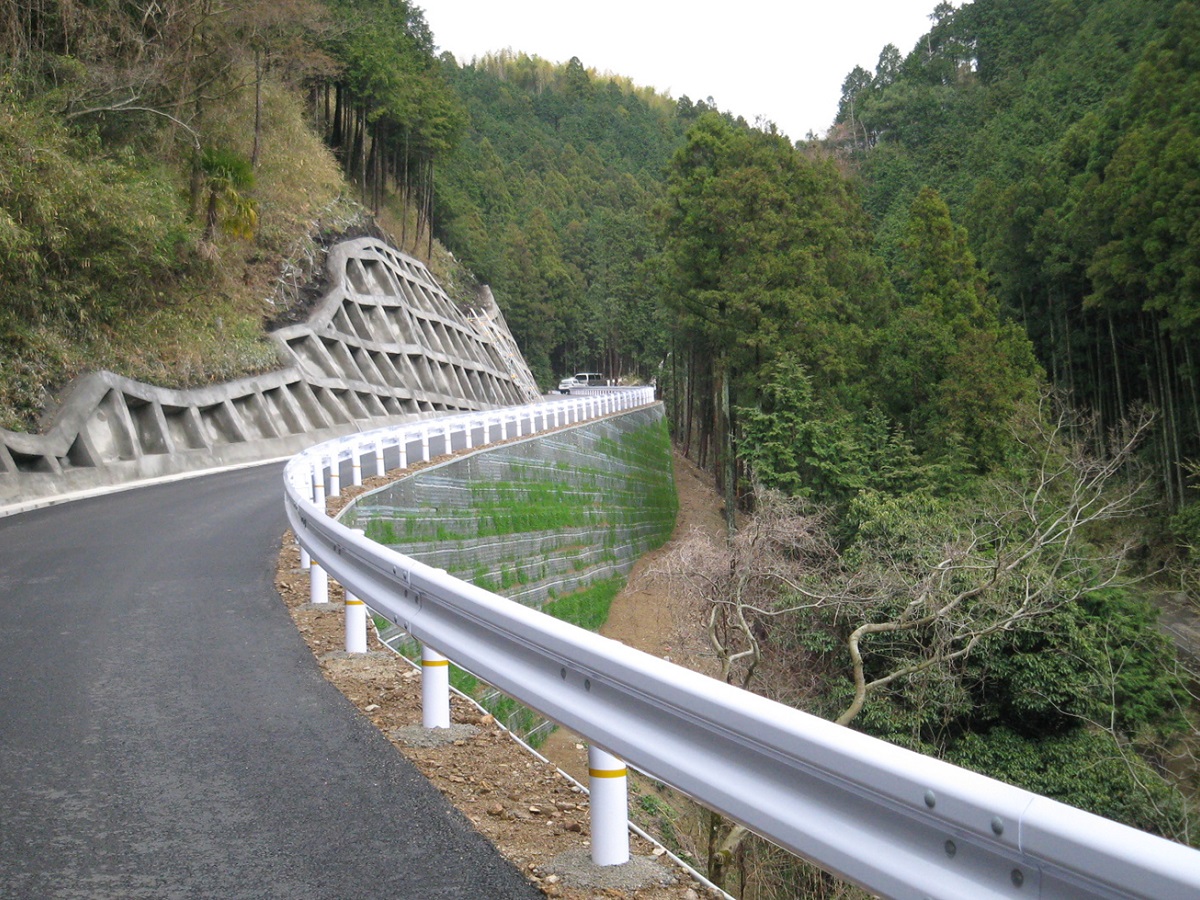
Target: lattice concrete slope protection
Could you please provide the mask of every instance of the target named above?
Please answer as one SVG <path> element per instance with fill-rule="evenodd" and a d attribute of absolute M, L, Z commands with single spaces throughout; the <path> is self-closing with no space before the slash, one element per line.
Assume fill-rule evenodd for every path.
<path fill-rule="evenodd" d="M 539 399 L 538 389 L 490 293 L 481 298 L 481 309 L 463 313 L 419 262 L 374 239 L 364 238 L 336 245 L 327 262 L 329 289 L 306 324 L 287 327 L 273 334 L 284 367 L 275 372 L 218 385 L 179 391 L 153 387 L 106 372 L 91 374 L 72 384 L 45 433 L 33 435 L 0 430 L 0 506 L 134 480 L 282 456 L 329 437 L 408 418 L 513 405 Z"/>
<path fill-rule="evenodd" d="M 370 539 L 502 595 L 534 607 L 569 595 L 600 579 L 626 574 L 639 556 L 663 543 L 673 530 L 677 506 L 668 434 L 660 405 L 520 442 L 502 446 L 416 474 L 356 499 L 340 516 L 344 525 L 363 528 Z"/>

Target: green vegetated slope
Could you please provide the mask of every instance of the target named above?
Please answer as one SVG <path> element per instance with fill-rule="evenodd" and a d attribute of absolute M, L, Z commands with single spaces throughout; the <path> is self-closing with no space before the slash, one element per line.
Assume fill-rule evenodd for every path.
<path fill-rule="evenodd" d="M 182 386 L 249 373 L 274 365 L 274 355 L 261 337 L 264 323 L 294 319 L 306 298 L 298 288 L 319 271 L 313 243 L 380 225 L 403 249 L 429 260 L 450 291 L 466 300 L 477 279 L 492 283 L 539 378 L 546 386 L 565 370 L 594 369 L 649 378 L 662 357 L 661 325 L 644 266 L 653 249 L 646 213 L 661 187 L 663 166 L 697 107 L 582 68 L 508 53 L 464 65 L 436 57 L 434 39 L 417 4 L 379 0 L 248 0 L 233 4 L 78 5 L 51 1 L 5 7 L 0 29 L 0 272 L 6 289 L 0 305 L 0 425 L 31 428 L 44 402 L 73 375 L 101 366 L 157 383 Z M 475 275 L 434 249 L 433 226 Z"/>
<path fill-rule="evenodd" d="M 0 21 L 0 316 L 0 426 L 28 427 L 50 394 L 71 376 L 99 366 L 173 387 L 201 383 L 273 367 L 276 354 L 261 338 L 283 258 L 304 256 L 304 241 L 320 217 L 329 225 L 354 216 L 335 205 L 344 184 L 335 161 L 305 122 L 302 96 L 277 57 L 260 84 L 261 109 L 256 126 L 253 58 L 247 23 L 233 23 L 200 4 L 165 4 L 159 13 L 52 2 L 9 6 Z M 259 152 L 255 166 L 250 162 L 257 137 Z M 279 46 L 264 39 L 264 53 Z"/>
<path fill-rule="evenodd" d="M 357 499 L 341 516 L 345 524 L 363 528 L 368 537 L 489 590 L 585 628 L 599 631 L 636 558 L 664 543 L 672 532 L 678 503 L 673 479 L 670 438 L 662 414 L 650 409 L 488 450 L 414 475 Z M 450 677 L 457 688 L 474 697 L 515 732 L 538 747 L 551 726 L 538 715 L 481 684 L 469 674 L 453 666 Z M 411 644 L 399 649 L 414 656 L 420 649 Z"/>
<path fill-rule="evenodd" d="M 368 537 L 488 589 L 576 622 L 599 628 L 627 570 L 640 555 L 663 544 L 672 531 L 677 507 L 666 422 L 659 414 L 635 413 L 513 445 L 496 448 L 410 477 L 358 500 L 343 518 L 365 529 Z"/>

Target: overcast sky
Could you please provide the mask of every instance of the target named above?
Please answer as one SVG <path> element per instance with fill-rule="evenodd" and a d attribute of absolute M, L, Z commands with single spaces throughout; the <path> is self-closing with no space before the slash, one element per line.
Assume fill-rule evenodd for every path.
<path fill-rule="evenodd" d="M 733 0 L 729 2 L 662 0 L 593 0 L 583 5 L 569 0 L 418 0 L 440 51 L 451 51 L 461 64 L 487 52 L 509 48 L 561 63 L 576 55 L 587 68 L 623 75 L 677 99 L 685 94 L 695 101 L 712 97 L 719 108 L 753 121 L 766 117 L 794 140 L 825 132 L 835 116 L 843 80 L 856 64 L 873 71 L 882 47 L 892 42 L 906 55 L 932 24 L 928 18 L 938 0 Z"/>

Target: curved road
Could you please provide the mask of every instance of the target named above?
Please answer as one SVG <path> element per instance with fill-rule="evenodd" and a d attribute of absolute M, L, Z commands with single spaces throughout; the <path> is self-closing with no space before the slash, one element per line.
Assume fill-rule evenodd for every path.
<path fill-rule="evenodd" d="M 320 674 L 272 585 L 279 538 L 285 528 L 280 464 L 129 491 L 0 519 L 0 898 L 423 898 L 536 898 L 542 895 L 497 854 Z"/>

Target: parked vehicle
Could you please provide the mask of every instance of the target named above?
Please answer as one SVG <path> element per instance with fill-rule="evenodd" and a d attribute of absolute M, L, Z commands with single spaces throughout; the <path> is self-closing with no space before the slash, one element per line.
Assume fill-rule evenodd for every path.
<path fill-rule="evenodd" d="M 592 387 L 601 386 L 606 383 L 606 379 L 601 373 L 591 372 L 581 372 L 564 379 L 559 383 L 557 390 L 561 393 L 568 394 L 573 388 L 584 387 Z"/>

